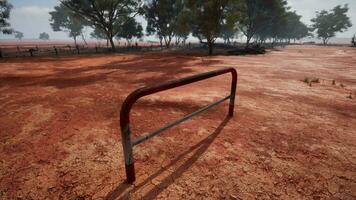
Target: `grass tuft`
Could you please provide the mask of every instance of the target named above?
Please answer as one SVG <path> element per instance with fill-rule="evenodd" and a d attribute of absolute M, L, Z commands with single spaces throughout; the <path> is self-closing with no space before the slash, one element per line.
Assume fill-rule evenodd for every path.
<path fill-rule="evenodd" d="M 350 92 L 349 96 L 346 98 L 353 99 L 352 92 Z"/>
<path fill-rule="evenodd" d="M 313 78 L 307 77 L 306 76 L 303 80 L 303 82 L 309 85 L 310 86 L 312 86 L 313 83 L 320 83 L 320 79 L 319 78 L 311 77 Z"/>

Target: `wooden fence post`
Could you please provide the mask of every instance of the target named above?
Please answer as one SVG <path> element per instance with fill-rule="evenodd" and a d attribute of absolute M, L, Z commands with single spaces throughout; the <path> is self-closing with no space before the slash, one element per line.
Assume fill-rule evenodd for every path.
<path fill-rule="evenodd" d="M 53 47 L 56 55 L 58 55 L 58 51 L 55 45 L 54 47 Z"/>
<path fill-rule="evenodd" d="M 31 57 L 33 57 L 33 53 L 34 49 L 32 48 L 30 48 L 29 51 Z"/>
<path fill-rule="evenodd" d="M 80 52 L 79 45 L 76 45 L 76 49 L 78 54 L 80 54 Z"/>
<path fill-rule="evenodd" d="M 17 49 L 18 57 L 22 56 L 20 54 L 20 48 L 21 47 L 17 46 Z"/>

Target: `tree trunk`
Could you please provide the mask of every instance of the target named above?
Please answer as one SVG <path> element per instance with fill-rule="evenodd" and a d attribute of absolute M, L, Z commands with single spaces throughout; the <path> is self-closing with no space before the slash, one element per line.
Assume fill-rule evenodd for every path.
<path fill-rule="evenodd" d="M 209 52 L 209 56 L 213 55 L 213 42 L 212 41 L 208 41 Z"/>
<path fill-rule="evenodd" d="M 111 49 L 114 53 L 116 49 L 115 44 L 113 40 L 113 37 L 110 37 L 109 40 L 111 45 Z"/>
<path fill-rule="evenodd" d="M 74 40 L 75 46 L 77 46 L 77 39 L 76 38 L 78 37 L 74 36 L 73 38 Z"/>
<path fill-rule="evenodd" d="M 175 45 L 179 45 L 181 41 L 181 38 L 177 36 L 176 38 Z"/>
<path fill-rule="evenodd" d="M 253 37 L 248 36 L 247 39 L 246 43 L 245 48 L 248 48 L 250 44 L 250 42 L 252 38 Z"/>
<path fill-rule="evenodd" d="M 85 45 L 89 45 L 88 44 L 83 33 L 81 33 L 82 40 L 84 41 Z"/>
<path fill-rule="evenodd" d="M 167 49 L 170 48 L 170 44 L 172 39 L 169 35 L 168 39 L 167 37 L 164 37 L 165 45 Z"/>
<path fill-rule="evenodd" d="M 163 41 L 162 43 L 163 38 L 162 37 L 158 38 L 160 39 L 160 46 L 162 49 L 163 45 Z"/>
<path fill-rule="evenodd" d="M 327 45 L 328 41 L 328 39 L 327 38 L 323 38 L 323 45 Z"/>

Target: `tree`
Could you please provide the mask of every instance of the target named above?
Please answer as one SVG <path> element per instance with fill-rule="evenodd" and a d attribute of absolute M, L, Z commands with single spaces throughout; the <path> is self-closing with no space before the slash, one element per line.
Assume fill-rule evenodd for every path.
<path fill-rule="evenodd" d="M 90 35 L 91 37 L 96 39 L 99 40 L 106 40 L 107 46 L 108 48 L 109 44 L 109 41 L 106 34 L 101 30 L 103 29 L 95 28 L 93 32 L 90 33 Z"/>
<path fill-rule="evenodd" d="M 51 16 L 50 20 L 52 23 L 50 24 L 54 32 L 55 31 L 63 31 L 68 32 L 69 37 L 73 37 L 75 45 L 77 44 L 77 37 L 82 35 L 84 26 L 84 20 L 77 14 L 62 4 L 53 8 L 55 10 L 49 13 Z"/>
<path fill-rule="evenodd" d="M 313 35 L 309 32 L 310 30 L 307 25 L 301 22 L 300 22 L 296 25 L 295 30 L 296 31 L 293 39 L 295 39 L 299 40 L 306 37 L 310 37 Z"/>
<path fill-rule="evenodd" d="M 239 32 L 237 27 L 233 24 L 229 23 L 224 23 L 226 24 L 223 24 L 221 29 L 220 36 L 224 41 L 224 43 L 230 44 L 231 43 L 231 39 L 235 38 L 238 34 L 238 32 Z"/>
<path fill-rule="evenodd" d="M 317 12 L 316 17 L 311 20 L 313 23 L 312 27 L 315 32 L 316 29 L 317 37 L 322 39 L 325 46 L 328 43 L 329 39 L 333 37 L 339 32 L 343 32 L 345 31 L 352 26 L 351 22 L 348 16 L 347 17 L 347 13 L 349 9 L 347 4 L 346 3 L 343 7 L 339 5 L 339 6 L 334 7 L 333 9 L 329 11 L 323 10 L 319 12 Z"/>
<path fill-rule="evenodd" d="M 117 36 L 116 36 L 119 40 L 119 38 L 123 38 L 126 39 L 129 44 L 133 38 L 135 37 L 137 38 L 141 38 L 143 35 L 143 29 L 141 25 L 133 18 L 129 18 L 119 29 L 120 30 Z"/>
<path fill-rule="evenodd" d="M 156 34 L 163 39 L 167 48 L 169 48 L 171 41 L 175 34 L 175 30 L 177 26 L 178 17 L 183 8 L 184 1 L 180 0 L 153 0 L 147 2 L 143 7 L 144 15 L 147 21 L 147 25 L 146 30 L 149 35 Z"/>
<path fill-rule="evenodd" d="M 209 49 L 209 55 L 213 55 L 213 47 L 216 40 L 220 35 L 221 30 L 223 21 L 225 16 L 225 10 L 229 0 L 189 0 L 189 7 L 191 10 L 192 21 L 193 36 L 197 37 L 202 43 L 205 39 Z"/>
<path fill-rule="evenodd" d="M 134 17 L 138 12 L 140 0 L 61 0 L 61 3 L 70 9 L 75 13 L 80 15 L 84 19 L 95 29 L 100 29 L 104 34 L 105 32 L 106 37 L 110 42 L 112 50 L 115 51 L 115 44 L 112 38 L 118 34 L 120 25 L 124 24 L 129 17 Z"/>
<path fill-rule="evenodd" d="M 188 37 L 191 32 L 191 29 L 192 19 L 189 11 L 185 10 L 181 10 L 183 11 L 179 12 L 176 23 L 174 29 L 176 40 L 176 44 L 178 44 L 182 41 L 184 45 Z"/>
<path fill-rule="evenodd" d="M 50 38 L 49 34 L 45 32 L 42 33 L 41 34 L 40 32 L 39 39 L 44 40 L 49 40 Z"/>
<path fill-rule="evenodd" d="M 14 34 L 15 38 L 19 39 L 17 40 L 23 40 L 21 39 L 25 36 L 24 35 L 22 32 L 18 31 L 14 31 Z"/>
<path fill-rule="evenodd" d="M 252 38 L 259 33 L 260 37 L 261 35 L 263 40 L 266 35 L 274 35 L 271 33 L 277 30 L 270 27 L 278 25 L 281 21 L 282 17 L 285 12 L 287 3 L 285 0 L 243 0 L 239 2 L 241 3 L 236 3 L 234 11 L 240 14 L 240 16 L 238 19 L 238 24 L 241 31 L 246 37 L 246 47 L 248 47 Z"/>
<path fill-rule="evenodd" d="M 294 12 L 286 11 L 280 18 L 279 23 L 275 24 L 280 27 L 278 27 L 274 26 L 273 28 L 277 30 L 277 34 L 275 35 L 280 39 L 288 40 L 286 41 L 289 43 L 291 39 L 298 40 L 308 36 L 310 36 L 309 30 L 307 26 L 303 23 L 300 21 L 301 17 L 302 16 L 298 15 L 294 10 Z"/>
<path fill-rule="evenodd" d="M 13 30 L 10 27 L 10 22 L 9 24 L 8 20 L 10 17 L 10 12 L 12 8 L 12 5 L 6 0 L 0 0 L 0 32 L 4 34 L 11 34 Z"/>

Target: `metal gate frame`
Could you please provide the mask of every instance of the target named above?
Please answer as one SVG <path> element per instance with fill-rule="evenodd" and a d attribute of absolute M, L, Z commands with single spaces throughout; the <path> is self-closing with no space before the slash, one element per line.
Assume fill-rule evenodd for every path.
<path fill-rule="evenodd" d="M 144 87 L 137 90 L 131 93 L 125 100 L 122 105 L 120 115 L 120 122 L 122 142 L 125 161 L 125 165 L 127 181 L 128 183 L 132 183 L 136 181 L 135 174 L 134 162 L 133 153 L 133 146 L 137 145 L 148 139 L 157 135 L 168 129 L 185 121 L 200 113 L 212 108 L 225 101 L 230 99 L 229 110 L 229 116 L 233 116 L 236 91 L 237 83 L 237 71 L 233 68 L 224 68 L 217 70 L 208 72 L 184 78 L 174 80 L 152 86 Z M 231 91 L 230 95 L 216 102 L 202 108 L 184 117 L 173 122 L 167 124 L 161 128 L 155 131 L 145 135 L 141 136 L 136 139 L 132 141 L 131 139 L 130 122 L 130 112 L 133 106 L 137 100 L 145 96 L 178 87 L 189 84 L 221 75 L 227 73 L 231 73 L 232 77 L 231 87 Z"/>

